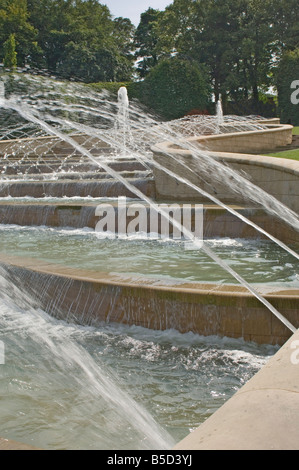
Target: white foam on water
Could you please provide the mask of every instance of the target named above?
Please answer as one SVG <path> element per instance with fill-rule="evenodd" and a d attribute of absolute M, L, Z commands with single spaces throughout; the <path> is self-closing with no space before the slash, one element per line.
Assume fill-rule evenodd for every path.
<path fill-rule="evenodd" d="M 170 448 L 174 443 L 166 430 L 159 426 L 147 410 L 133 399 L 129 391 L 123 387 L 114 372 L 99 359 L 95 360 L 87 350 L 73 337 L 81 333 L 76 327 L 55 320 L 39 309 L 31 305 L 33 300 L 3 277 L 3 269 L 0 281 L 2 290 L 0 299 L 1 311 L 0 324 L 7 351 L 6 368 L 0 371 L 4 376 L 8 369 L 11 380 L 17 383 L 17 401 L 24 402 L 22 406 L 27 407 L 25 419 L 31 434 L 39 431 L 39 426 L 34 430 L 38 417 L 38 413 L 45 413 L 49 410 L 49 422 L 43 424 L 59 434 L 59 417 L 50 415 L 55 412 L 55 402 L 60 404 L 61 413 L 64 413 L 65 426 L 77 427 L 79 423 L 83 424 L 87 419 L 91 419 L 90 428 L 97 436 L 97 440 L 89 444 L 99 448 L 109 445 L 114 433 L 119 433 L 120 440 L 129 427 L 131 431 L 123 440 L 122 445 L 150 448 L 165 449 Z M 30 400 L 36 400 L 36 411 L 29 411 Z M 69 394 L 70 410 L 67 409 L 64 393 Z M 79 446 L 72 437 L 67 440 L 75 447 Z M 82 441 L 87 443 L 90 431 L 89 429 Z M 23 385 L 30 393 L 19 393 Z M 104 424 L 100 416 L 103 410 L 105 414 Z M 7 414 L 0 405 L 0 415 Z M 22 376 L 27 376 L 27 381 L 21 380 Z M 45 390 L 41 389 L 45 380 Z M 16 420 L 13 425 L 19 426 Z M 50 403 L 54 399 L 54 406 Z M 102 429 L 103 424 L 107 429 Z M 52 383 L 46 383 L 49 379 Z"/>

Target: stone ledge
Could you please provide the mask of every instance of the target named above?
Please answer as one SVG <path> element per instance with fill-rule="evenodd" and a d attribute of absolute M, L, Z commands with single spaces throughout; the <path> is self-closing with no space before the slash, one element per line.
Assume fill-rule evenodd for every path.
<path fill-rule="evenodd" d="M 87 227 L 94 230 L 99 218 L 95 215 L 97 204 L 88 202 L 75 206 L 72 202 L 44 203 L 40 200 L 37 201 L 31 200 L 27 202 L 10 201 L 4 202 L 3 199 L 0 203 L 0 224 L 11 224 L 21 226 L 33 226 L 62 227 L 83 228 Z M 205 204 L 203 207 L 203 235 L 204 239 L 220 237 L 225 237 L 249 239 L 268 238 L 248 224 L 243 221 L 220 206 Z M 289 225 L 280 223 L 264 211 L 260 209 L 230 205 L 230 207 L 249 220 L 284 243 L 291 244 L 295 244 L 299 241 L 298 232 Z M 108 203 L 115 207 L 116 215 L 116 231 L 118 228 L 118 203 L 112 201 Z M 150 228 L 150 213 L 149 208 L 145 205 L 148 214 L 147 227 Z M 131 203 L 136 204 L 136 200 Z M 131 205 L 130 200 L 127 205 Z M 128 222 L 132 219 L 128 218 Z"/>
<path fill-rule="evenodd" d="M 1 255 L 0 262 L 10 280 L 21 289 L 25 290 L 37 306 L 56 318 L 81 324 L 120 323 L 135 325 L 157 330 L 175 329 L 182 333 L 191 332 L 206 336 L 214 335 L 238 338 L 264 344 L 284 344 L 291 334 L 290 330 L 253 295 L 241 286 L 176 282 L 164 282 L 157 280 L 135 277 L 85 271 L 30 259 Z M 263 287 L 258 290 L 287 320 L 298 328 L 299 324 L 299 290 L 268 287 Z"/>
<path fill-rule="evenodd" d="M 285 124 L 272 124 L 266 123 L 267 128 L 259 130 L 244 131 L 219 134 L 215 135 L 194 137 L 187 140 L 191 143 L 201 145 L 212 151 L 226 151 L 243 153 L 248 151 L 256 153 L 261 149 L 270 151 L 282 146 L 292 144 L 292 134 L 293 126 Z"/>
<path fill-rule="evenodd" d="M 202 197 L 200 189 L 227 204 L 250 204 L 250 194 L 235 191 L 230 188 L 229 182 L 224 182 L 221 178 L 221 167 L 217 175 L 201 171 L 199 163 L 192 155 L 191 150 L 174 148 L 170 142 L 163 142 L 153 147 L 154 159 L 158 164 L 165 168 L 166 172 L 158 167 L 154 168 L 154 172 L 157 198 L 189 200 L 203 202 L 209 200 L 208 196 Z M 220 152 L 209 152 L 203 149 L 204 155 L 210 156 L 224 164 L 229 164 L 233 170 L 242 174 L 253 184 L 275 198 L 297 214 L 299 211 L 299 200 L 297 194 L 299 175 L 299 162 L 294 160 L 258 155 L 253 155 L 219 151 Z M 167 174 L 167 169 L 178 176 L 182 175 L 194 185 L 198 187 L 199 191 L 194 188 L 187 186 L 184 182 L 177 180 L 174 176 Z M 269 192 L 268 184 L 273 181 L 276 183 Z M 171 158 L 171 155 L 178 158 Z"/>

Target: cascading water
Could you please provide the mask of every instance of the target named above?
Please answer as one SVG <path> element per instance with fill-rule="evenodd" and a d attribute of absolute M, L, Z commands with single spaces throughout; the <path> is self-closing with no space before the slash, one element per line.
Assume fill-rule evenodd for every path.
<path fill-rule="evenodd" d="M 99 169 L 119 182 L 136 196 L 145 201 L 175 225 L 174 220 L 161 210 L 153 200 L 130 182 L 124 174 L 114 169 L 117 159 L 129 155 L 149 169 L 158 164 L 151 159 L 151 146 L 159 141 L 168 140 L 189 150 L 207 171 L 215 170 L 215 178 L 227 178 L 230 184 L 235 183 L 236 190 L 240 190 L 240 176 L 190 144 L 182 142 L 181 122 L 171 123 L 161 123 L 143 113 L 137 108 L 131 106 L 129 115 L 129 104 L 125 87 L 120 90 L 116 104 L 105 95 L 94 94 L 80 87 L 61 92 L 46 89 L 42 95 L 39 89 L 40 83 L 33 78 L 33 83 L 38 89 L 29 96 L 5 98 L 3 93 L 0 100 L 3 110 L 10 117 L 13 113 L 11 124 L 2 132 L 3 138 L 33 136 L 20 146 L 20 142 L 12 143 L 3 156 L 2 184 L 5 185 L 5 177 L 10 184 L 14 177 L 18 181 L 24 179 L 24 174 L 12 174 L 21 162 L 31 170 L 25 175 L 34 183 L 38 179 L 32 171 L 43 165 L 48 167 L 51 176 L 55 181 L 67 163 L 73 165 L 67 176 L 75 176 L 84 165 L 92 163 L 96 173 Z M 31 319 L 38 328 L 33 333 L 35 350 L 41 348 L 41 342 L 45 342 L 49 356 L 53 358 L 54 369 L 58 369 L 57 387 L 61 388 L 59 373 L 64 368 L 59 365 L 67 358 L 70 375 L 79 370 L 79 381 L 78 401 L 87 401 L 87 397 L 81 396 L 83 385 L 87 379 L 92 391 L 92 401 L 96 402 L 99 396 L 111 409 L 113 419 L 107 418 L 105 425 L 115 427 L 120 413 L 127 415 L 127 420 L 121 421 L 121 430 L 127 426 L 134 428 L 131 439 L 138 435 L 138 447 L 157 447 L 169 448 L 173 443 L 170 437 L 163 438 L 163 432 L 147 412 L 138 406 L 144 385 L 140 386 L 140 395 L 136 397 L 136 403 L 131 396 L 131 389 L 125 394 L 112 374 L 85 351 L 85 340 L 88 335 L 84 329 L 84 346 L 82 350 L 80 333 L 68 326 L 53 322 L 42 312 L 36 313 L 30 304 L 26 317 L 22 317 L 17 307 L 6 297 L 4 301 L 9 307 L 3 319 L 3 332 L 14 324 L 18 332 L 31 331 Z M 266 208 L 295 227 L 299 227 L 298 217 L 269 195 L 265 194 L 243 178 L 242 191 L 247 193 L 249 200 L 258 200 L 260 204 L 266 202 Z M 213 260 L 245 286 L 294 332 L 294 327 L 273 307 L 261 297 L 259 293 L 219 257 L 210 246 L 204 245 L 202 250 Z M 225 122 L 233 121 L 235 127 L 250 129 L 262 128 L 262 124 L 228 117 L 222 118 Z M 197 123 L 197 127 L 209 125 L 213 132 L 217 132 L 219 122 L 208 118 L 204 123 Z M 178 227 L 188 240 L 194 236 L 179 223 Z M 123 342 L 133 344 L 131 352 L 136 346 L 129 333 L 125 333 Z M 109 446 L 109 431 L 98 446 Z M 109 341 L 101 346 L 103 351 L 113 349 Z M 165 374 L 165 366 L 162 362 L 161 369 L 157 370 L 157 377 Z M 157 384 L 156 379 L 150 385 L 155 396 Z M 181 355 L 180 347 L 176 345 L 169 346 L 173 353 L 177 349 Z M 91 332 L 91 336 L 99 334 L 110 336 L 105 329 L 100 333 Z M 294 251 L 281 245 L 292 256 L 298 257 Z M 146 349 L 141 339 L 137 337 L 142 351 Z M 115 388 L 115 394 L 108 396 L 107 391 Z M 64 143 L 57 153 L 57 141 Z M 158 349 L 159 344 L 155 339 L 152 347 Z M 100 440 L 97 429 L 92 437 Z M 11 290 L 12 286 L 6 284 L 4 291 Z M 73 341 L 73 333 L 79 341 L 79 345 Z M 200 355 L 200 349 L 196 349 L 193 354 Z M 72 447 L 60 442 L 58 446 Z M 46 331 L 45 337 L 41 337 L 41 331 Z M 131 443 L 122 442 L 124 448 Z M 183 375 L 182 380 L 191 381 Z M 179 174 L 174 177 L 184 179 Z M 183 437 L 175 434 L 175 439 Z M 35 140 L 42 136 L 44 140 Z M 147 353 L 150 358 L 153 352 Z M 170 383 L 169 389 L 174 389 Z M 116 136 L 115 129 L 119 130 Z"/>
<path fill-rule="evenodd" d="M 63 446 L 67 443 L 74 448 L 80 448 L 83 442 L 86 447 L 110 448 L 112 438 L 116 441 L 124 435 L 121 447 L 133 445 L 143 448 L 168 448 L 174 443 L 170 435 L 158 425 L 148 412 L 134 400 L 124 387 L 120 389 L 119 381 L 109 366 L 103 364 L 100 357 L 92 357 L 85 347 L 84 335 L 89 336 L 89 331 L 77 329 L 55 321 L 34 306 L 34 301 L 7 280 L 5 270 L 1 269 L 0 281 L 3 293 L 0 298 L 1 310 L 1 333 L 5 338 L 7 354 L 5 367 L 0 386 L 2 398 L 5 398 L 7 388 L 6 377 L 18 384 L 14 388 L 17 392 L 16 400 L 23 404 L 27 422 L 29 413 L 30 400 L 47 400 L 47 393 L 54 391 L 51 412 L 44 417 L 36 414 L 30 432 L 38 434 L 43 429 L 43 419 L 47 420 L 48 434 L 54 445 Z M 15 360 L 17 366 L 26 368 L 33 373 L 34 379 L 29 387 L 30 394 L 26 393 L 26 374 L 21 378 L 16 376 L 12 365 Z M 65 426 L 59 415 L 61 410 L 66 413 L 64 417 L 73 428 L 73 436 L 64 437 L 62 432 L 59 443 L 58 425 Z M 88 414 L 92 423 L 83 439 L 79 436 L 87 425 Z M 34 354 L 44 351 L 39 361 L 34 361 Z M 0 419 L 9 428 L 12 418 Z M 48 391 L 43 389 L 45 381 L 48 385 Z M 37 408 L 43 413 L 40 404 L 36 403 Z M 57 435 L 50 437 L 53 429 Z M 102 425 L 106 429 L 101 432 Z M 68 385 L 64 382 L 66 376 Z M 129 427 L 132 433 L 127 433 Z M 61 394 L 61 387 L 65 388 Z M 22 378 L 24 387 L 22 391 Z M 88 443 L 89 438 L 94 439 Z"/>
<path fill-rule="evenodd" d="M 1 395 L 0 418 L 0 435 L 45 449 L 55 450 L 90 449 L 169 449 L 221 405 L 241 386 L 266 363 L 271 356 L 277 351 L 277 347 L 259 346 L 238 340 L 214 338 L 205 338 L 192 334 L 181 335 L 174 331 L 158 332 L 135 327 L 104 325 L 96 328 L 76 326 L 55 320 L 37 307 L 32 299 L 7 279 L 6 272 L 2 268 L 0 278 L 1 291 L 0 296 L 0 339 L 5 340 L 6 364 L 0 367 L 0 391 Z"/>
<path fill-rule="evenodd" d="M 25 108 L 18 105 L 14 102 L 4 100 L 3 107 L 17 111 L 23 118 L 35 124 L 50 134 L 58 138 L 67 143 L 77 151 L 101 167 L 109 174 L 121 182 L 137 196 L 147 202 L 154 210 L 158 211 L 172 223 L 175 222 L 170 218 L 168 213 L 163 213 L 154 201 L 147 197 L 139 190 L 126 181 L 122 176 L 112 169 L 105 162 L 96 160 L 88 149 L 78 143 L 71 137 L 65 135 L 60 131 L 33 114 Z M 291 331 L 295 331 L 295 328 L 277 312 L 277 310 L 273 307 L 240 276 L 236 273 L 220 259 L 207 246 L 202 247 L 211 258 L 229 272 L 243 285 L 248 289 L 278 317 L 286 324 Z M 128 100 L 126 90 L 123 86 L 118 93 L 118 112 L 117 121 L 122 123 L 120 127 L 122 127 L 122 150 L 124 150 L 124 143 L 126 138 L 127 132 L 125 125 L 125 118 L 128 123 Z M 65 119 L 67 126 L 72 127 L 78 130 L 82 130 L 93 138 L 97 136 L 97 132 L 90 131 L 90 126 L 78 125 Z M 193 239 L 193 235 L 187 230 L 179 224 L 179 229 L 183 232 L 187 239 Z M 290 211 L 288 212 L 295 227 L 299 226 L 298 217 Z M 134 154 L 140 161 L 144 160 L 144 156 L 140 155 L 135 150 Z M 48 119 L 51 119 L 62 124 L 62 120 L 48 115 Z M 248 183 L 249 188 L 253 198 L 255 193 L 252 190 L 252 184 Z M 111 137 L 106 137 L 106 141 L 111 145 Z M 278 203 L 278 207 L 287 210 L 284 206 Z M 293 252 L 291 253 L 298 258 L 297 254 Z M 215 162 L 210 157 L 208 161 Z M 235 174 L 230 169 L 229 174 Z M 219 167 L 218 161 L 214 166 Z M 104 141 L 106 136 L 101 136 Z M 242 177 L 242 182 L 246 180 Z M 161 136 L 166 135 L 162 132 Z M 271 196 L 271 200 L 275 199 Z"/>

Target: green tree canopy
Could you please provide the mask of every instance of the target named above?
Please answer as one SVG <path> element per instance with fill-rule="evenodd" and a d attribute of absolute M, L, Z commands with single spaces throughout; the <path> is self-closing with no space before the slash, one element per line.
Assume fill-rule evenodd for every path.
<path fill-rule="evenodd" d="M 276 71 L 281 58 L 299 47 L 299 15 L 298 0 L 174 0 L 163 12 L 149 7 L 141 16 L 140 23 L 136 29 L 128 18 L 113 18 L 107 5 L 98 0 L 0 0 L 0 58 L 14 64 L 16 58 L 18 66 L 30 66 L 47 71 L 63 78 L 89 82 L 131 81 L 136 74 L 145 81 L 144 91 L 149 81 L 160 76 L 164 88 L 164 75 L 157 66 L 166 67 L 165 60 L 171 60 L 172 72 L 178 77 L 170 77 L 169 87 L 173 87 L 173 81 L 181 79 L 183 85 L 186 80 L 173 59 L 180 60 L 187 77 L 190 64 L 198 70 L 206 70 L 216 101 L 221 93 L 225 109 L 237 110 L 240 103 L 253 113 L 261 113 L 260 100 L 275 83 Z"/>
<path fill-rule="evenodd" d="M 18 65 L 23 66 L 32 63 L 34 59 L 40 52 L 37 42 L 37 31 L 29 21 L 29 14 L 27 8 L 27 0 L 0 0 L 0 53 L 3 58 L 4 56 L 4 44 L 12 34 L 14 35 L 16 44 L 17 59 Z"/>
<path fill-rule="evenodd" d="M 140 21 L 135 33 L 135 46 L 137 49 L 135 56 L 138 60 L 137 71 L 140 77 L 145 77 L 152 67 L 156 65 L 158 61 L 157 45 L 158 41 L 158 35 L 156 29 L 158 21 L 162 14 L 160 11 L 149 7 L 146 12 L 142 13 Z"/>
<path fill-rule="evenodd" d="M 271 7 L 271 20 L 276 40 L 280 48 L 280 55 L 284 52 L 293 50 L 299 47 L 299 15 L 298 0 L 273 0 Z"/>
<path fill-rule="evenodd" d="M 170 56 L 175 52 L 182 58 L 194 60 L 201 64 L 206 64 L 208 68 L 216 97 L 217 100 L 220 93 L 225 94 L 225 81 L 230 69 L 229 60 L 233 46 L 233 33 L 237 16 L 235 12 L 236 8 L 236 1 L 226 0 L 218 3 L 212 0 L 199 1 L 189 0 L 175 0 L 165 11 L 159 22 L 158 28 L 159 34 L 159 40 L 158 47 L 163 55 Z"/>
<path fill-rule="evenodd" d="M 139 99 L 146 105 L 164 118 L 169 119 L 175 119 L 181 117 L 190 111 L 196 109 L 205 113 L 210 102 L 210 96 L 211 92 L 205 72 L 199 68 L 197 64 L 174 57 L 160 62 L 149 72 L 144 81 L 139 83 Z"/>
<path fill-rule="evenodd" d="M 73 78 L 87 82 L 101 80 L 126 80 L 132 76 L 133 59 L 132 48 L 134 28 L 130 20 L 121 18 L 113 19 L 107 6 L 101 4 L 96 0 L 28 0 L 28 4 L 31 14 L 30 18 L 38 32 L 38 42 L 44 53 L 44 58 L 47 68 L 52 72 L 56 72 L 65 78 Z"/>
<path fill-rule="evenodd" d="M 294 47 L 298 40 L 298 3 L 294 0 L 186 0 L 174 0 L 159 19 L 157 29 L 159 39 L 156 49 L 161 55 L 170 56 L 175 52 L 182 58 L 189 58 L 207 66 L 216 99 L 221 93 L 225 102 L 227 94 L 232 100 L 251 99 L 258 103 L 259 93 L 274 84 L 273 74 L 278 58 L 286 48 Z"/>

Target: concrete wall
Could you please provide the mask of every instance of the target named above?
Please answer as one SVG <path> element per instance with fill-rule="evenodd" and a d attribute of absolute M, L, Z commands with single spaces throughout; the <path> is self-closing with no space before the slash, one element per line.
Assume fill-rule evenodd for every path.
<path fill-rule="evenodd" d="M 241 338 L 259 343 L 284 344 L 292 332 L 254 296 L 245 289 L 237 285 L 225 285 L 176 282 L 163 284 L 154 279 L 128 277 L 75 269 L 27 258 L 23 259 L 2 255 L 0 261 L 12 282 L 34 299 L 37 307 L 60 319 L 76 321 L 82 324 L 95 324 L 99 322 L 115 322 L 141 326 L 155 330 L 175 329 L 182 333 L 191 332 L 206 336 L 213 335 Z M 297 328 L 299 327 L 299 291 L 295 289 L 264 288 L 260 292 L 269 302 Z"/>
<path fill-rule="evenodd" d="M 229 400 L 196 430 L 175 446 L 174 450 L 299 450 L 299 329 L 265 366 L 244 386 Z"/>
<path fill-rule="evenodd" d="M 190 142 L 202 145 L 209 151 L 231 152 L 238 153 L 249 153 L 270 152 L 279 147 L 282 147 L 292 143 L 292 134 L 293 126 L 290 125 L 272 124 L 267 123 L 267 129 L 249 131 L 235 132 L 232 123 L 222 125 L 221 132 L 226 132 L 222 134 L 191 138 Z M 230 128 L 232 132 L 228 132 Z"/>
<path fill-rule="evenodd" d="M 217 152 L 217 154 L 204 152 L 206 156 L 211 157 L 238 172 L 252 183 L 271 195 L 297 213 L 299 212 L 299 161 L 273 157 Z M 225 179 L 224 172 L 221 167 L 208 169 L 204 161 L 202 165 L 192 156 L 190 151 L 174 148 L 167 142 L 153 148 L 155 161 L 172 172 L 187 179 L 200 188 L 225 203 L 246 204 L 252 204 L 250 198 L 246 196 L 244 185 L 238 182 L 238 173 L 236 174 L 234 187 L 230 182 L 229 174 Z M 160 169 L 154 169 L 157 198 L 167 200 L 194 200 L 204 202 L 209 201 L 199 193 Z M 256 196 L 254 190 L 252 195 Z M 187 165 L 189 169 L 183 166 Z"/>

